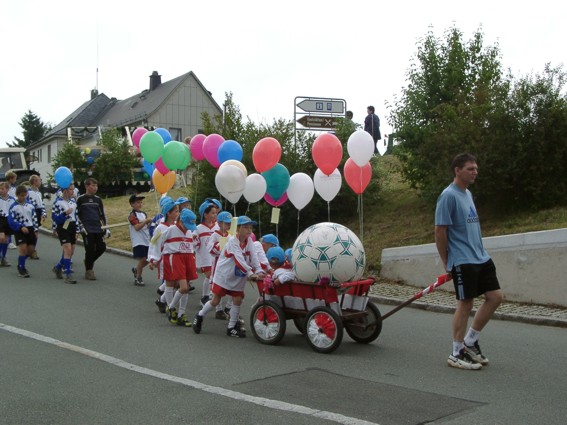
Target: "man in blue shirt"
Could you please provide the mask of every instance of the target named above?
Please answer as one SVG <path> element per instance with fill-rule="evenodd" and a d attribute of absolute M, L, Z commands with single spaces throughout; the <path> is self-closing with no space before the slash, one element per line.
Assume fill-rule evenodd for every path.
<path fill-rule="evenodd" d="M 438 199 L 435 214 L 435 241 L 445 271 L 451 273 L 456 293 L 457 304 L 452 323 L 453 351 L 448 360 L 449 366 L 470 370 L 477 370 L 488 364 L 488 359 L 482 354 L 478 341 L 480 333 L 504 298 L 496 274 L 495 265 L 483 246 L 480 224 L 471 193 L 467 187 L 475 181 L 478 174 L 478 168 L 475 157 L 469 154 L 460 154 L 455 157 L 451 165 L 454 175 L 454 180 L 441 194 Z M 468 319 L 472 310 L 474 298 L 484 294 L 485 302 L 479 307 L 467 332 Z"/>

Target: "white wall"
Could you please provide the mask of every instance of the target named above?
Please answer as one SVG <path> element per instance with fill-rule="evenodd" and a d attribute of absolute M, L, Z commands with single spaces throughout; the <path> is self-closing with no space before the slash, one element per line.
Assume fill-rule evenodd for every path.
<path fill-rule="evenodd" d="M 498 277 L 506 298 L 509 301 L 543 304 L 552 304 L 567 307 L 567 235 L 567 228 L 563 229 L 484 238 L 484 245 L 496 264 Z M 444 272 L 434 243 L 415 246 L 383 249 L 381 263 L 381 276 L 390 279 L 401 280 L 413 286 L 424 287 L 434 281 L 437 276 Z M 446 284 L 443 288 L 452 290 L 452 284 Z"/>

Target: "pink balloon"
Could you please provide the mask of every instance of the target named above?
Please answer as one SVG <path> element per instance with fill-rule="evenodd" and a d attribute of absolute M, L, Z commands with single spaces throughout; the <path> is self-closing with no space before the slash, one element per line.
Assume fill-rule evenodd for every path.
<path fill-rule="evenodd" d="M 281 206 L 283 204 L 288 200 L 288 196 L 285 192 L 278 200 L 274 200 L 272 196 L 271 196 L 267 193 L 265 193 L 264 198 L 265 201 L 272 206 L 277 207 Z"/>
<path fill-rule="evenodd" d="M 344 169 L 344 173 L 345 179 L 347 183 L 356 194 L 362 194 L 370 182 L 372 174 L 372 169 L 370 163 L 366 163 L 363 167 L 359 167 L 351 157 L 345 163 Z"/>
<path fill-rule="evenodd" d="M 312 147 L 312 156 L 316 165 L 325 175 L 330 176 L 339 165 L 343 155 L 343 148 L 339 139 L 335 135 L 328 133 L 323 133 L 317 137 Z"/>
<path fill-rule="evenodd" d="M 224 138 L 218 134 L 213 133 L 207 136 L 206 137 L 203 143 L 203 152 L 205 157 L 210 164 L 215 168 L 220 168 L 220 162 L 218 158 L 218 150 L 220 146 L 224 141 Z"/>
<path fill-rule="evenodd" d="M 162 175 L 166 175 L 170 171 L 164 163 L 162 157 L 161 157 L 153 164 L 156 170 L 157 169 Z"/>
<path fill-rule="evenodd" d="M 191 138 L 189 145 L 190 151 L 193 159 L 199 161 L 206 159 L 203 152 L 203 143 L 206 137 L 204 134 L 197 134 Z"/>
<path fill-rule="evenodd" d="M 133 144 L 138 150 L 139 152 L 139 147 L 140 141 L 143 135 L 149 131 L 143 127 L 139 127 L 134 130 L 134 131 L 131 136 Z"/>

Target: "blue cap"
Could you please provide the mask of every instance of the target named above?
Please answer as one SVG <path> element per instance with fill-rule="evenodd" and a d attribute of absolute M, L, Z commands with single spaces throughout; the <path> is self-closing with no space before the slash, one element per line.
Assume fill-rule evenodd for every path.
<path fill-rule="evenodd" d="M 185 197 L 181 196 L 175 201 L 176 205 L 180 205 L 188 202 L 192 202 L 191 200 Z"/>
<path fill-rule="evenodd" d="M 238 226 L 243 225 L 250 224 L 255 225 L 258 223 L 245 216 L 240 216 L 239 218 L 238 216 L 237 224 Z"/>
<path fill-rule="evenodd" d="M 184 226 L 188 229 L 194 232 L 197 228 L 196 223 L 196 216 L 192 210 L 188 209 L 183 209 L 180 215 L 180 218 Z"/>
<path fill-rule="evenodd" d="M 284 251 L 281 247 L 277 246 L 269 249 L 266 253 L 266 257 L 267 257 L 269 261 L 271 261 L 275 259 L 278 263 L 284 263 L 285 259 L 285 255 Z"/>
<path fill-rule="evenodd" d="M 274 245 L 275 246 L 279 246 L 279 241 L 277 237 L 275 235 L 271 234 L 269 234 L 262 236 L 260 239 L 261 242 L 265 243 L 269 243 Z"/>
<path fill-rule="evenodd" d="M 285 250 L 285 256 L 287 261 L 291 263 L 292 253 L 292 248 L 289 248 Z"/>
<path fill-rule="evenodd" d="M 213 202 L 209 199 L 208 198 L 200 205 L 199 210 L 199 215 L 201 219 L 202 222 L 204 219 L 205 210 L 211 206 L 213 206 L 220 209 L 220 208 L 217 204 Z"/>
<path fill-rule="evenodd" d="M 220 222 L 227 223 L 231 223 L 232 221 L 232 215 L 227 211 L 221 211 L 217 216 L 217 221 Z"/>
<path fill-rule="evenodd" d="M 215 204 L 216 206 L 219 210 L 222 209 L 222 204 L 219 200 L 212 198 L 206 198 L 205 201 L 211 203 Z"/>
<path fill-rule="evenodd" d="M 160 201 L 161 208 L 161 212 L 164 217 L 166 216 L 169 211 L 174 208 L 176 204 L 173 200 L 174 199 L 168 198 L 170 199 L 167 199 L 163 202 Z"/>
<path fill-rule="evenodd" d="M 162 205 L 163 207 L 163 203 L 169 200 L 174 200 L 169 196 L 162 196 L 159 202 L 161 208 Z"/>

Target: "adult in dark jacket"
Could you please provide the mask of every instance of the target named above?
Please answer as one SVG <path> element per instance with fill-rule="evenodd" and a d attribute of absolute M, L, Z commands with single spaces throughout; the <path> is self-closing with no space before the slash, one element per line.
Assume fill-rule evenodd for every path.
<path fill-rule="evenodd" d="M 367 114 L 364 125 L 364 130 L 369 133 L 372 137 L 374 142 L 375 148 L 375 153 L 379 153 L 376 145 L 377 141 L 381 139 L 380 126 L 380 122 L 379 117 L 375 114 L 375 110 L 374 106 L 367 106 Z"/>

